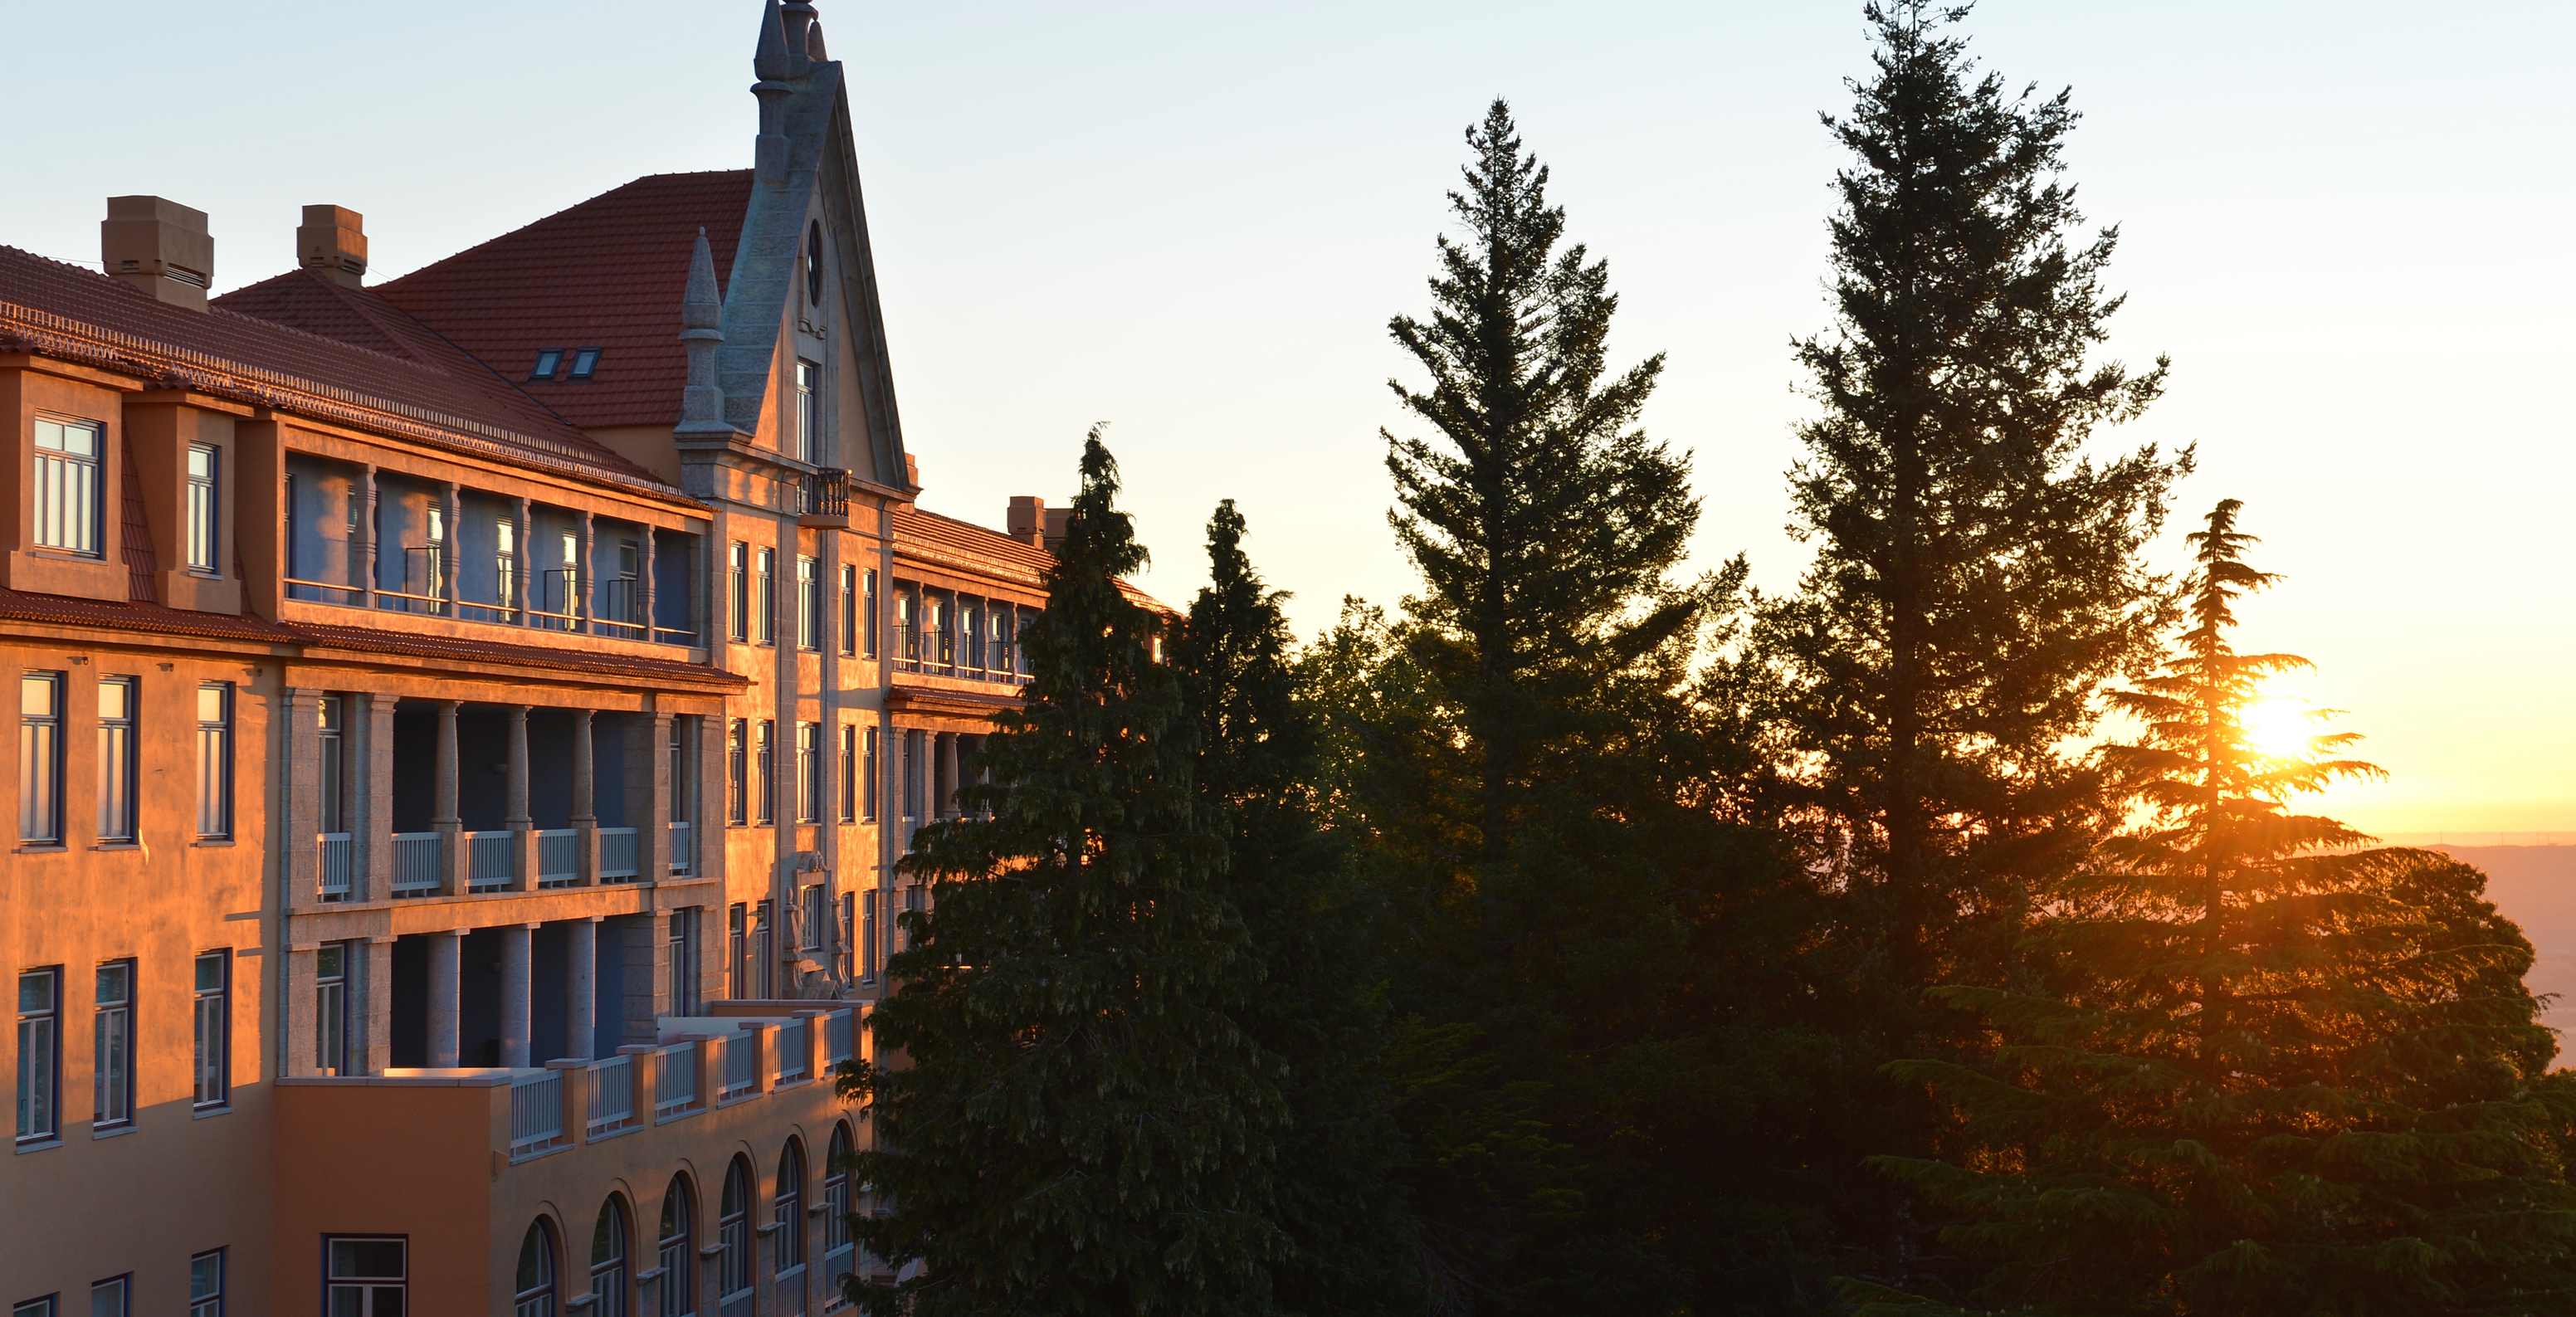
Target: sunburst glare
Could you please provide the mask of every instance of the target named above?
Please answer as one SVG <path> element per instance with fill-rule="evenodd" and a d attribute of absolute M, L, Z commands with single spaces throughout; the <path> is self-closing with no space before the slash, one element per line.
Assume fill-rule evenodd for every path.
<path fill-rule="evenodd" d="M 2259 753 L 2274 758 L 2292 758 L 2308 754 L 2313 748 L 2313 739 L 2320 731 L 2313 706 L 2307 701 L 2289 697 L 2267 697 L 2254 701 L 2239 715 L 2247 743 Z"/>

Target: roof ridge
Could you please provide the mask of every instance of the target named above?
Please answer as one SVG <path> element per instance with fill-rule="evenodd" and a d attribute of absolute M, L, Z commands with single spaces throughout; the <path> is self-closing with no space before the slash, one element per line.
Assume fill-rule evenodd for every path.
<path fill-rule="evenodd" d="M 750 169 L 681 171 L 640 175 L 588 197 L 531 220 L 512 229 L 418 267 L 397 278 L 386 281 L 382 288 L 395 288 L 433 269 L 508 240 L 530 230 L 594 204 L 607 197 L 648 180 L 672 178 L 705 178 L 752 174 Z"/>

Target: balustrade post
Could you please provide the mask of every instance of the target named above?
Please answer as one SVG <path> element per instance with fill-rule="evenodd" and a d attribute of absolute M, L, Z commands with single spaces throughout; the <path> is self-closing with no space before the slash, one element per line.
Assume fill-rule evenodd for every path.
<path fill-rule="evenodd" d="M 512 705 L 507 708 L 507 738 L 505 802 L 505 827 L 512 831 L 511 850 L 513 869 L 508 889 L 523 892 L 536 890 L 540 856 L 538 839 L 534 836 L 529 797 L 528 705 Z"/>
<path fill-rule="evenodd" d="M 464 895 L 470 888 L 470 855 L 464 838 L 459 810 L 459 776 L 458 719 L 462 704 L 458 700 L 437 701 L 438 725 L 435 756 L 432 829 L 440 835 L 441 892 L 449 896 Z"/>
<path fill-rule="evenodd" d="M 658 1108 L 660 1061 L 660 1047 L 650 1044 L 630 1044 L 617 1047 L 614 1054 L 628 1058 L 630 1080 L 632 1087 L 632 1120 L 637 1127 L 648 1127 L 653 1124 Z"/>
<path fill-rule="evenodd" d="M 533 539 L 532 504 L 528 498 L 517 499 L 513 551 L 517 595 L 515 624 L 525 627 L 533 624 L 532 599 L 541 599 L 541 592 L 531 570 L 531 543 Z"/>
<path fill-rule="evenodd" d="M 594 516 L 585 509 L 581 514 L 576 580 L 578 601 L 576 629 L 585 634 L 596 633 L 593 605 L 594 583 Z"/>
<path fill-rule="evenodd" d="M 458 565 L 461 559 L 456 547 L 461 534 L 462 509 L 460 483 L 452 481 L 446 483 L 443 535 L 435 550 L 439 565 L 439 614 L 452 619 L 459 617 Z"/>
<path fill-rule="evenodd" d="M 635 605 L 638 609 L 643 641 L 657 642 L 654 606 L 656 563 L 656 530 L 649 523 L 640 528 L 642 537 L 640 575 L 634 587 Z"/>

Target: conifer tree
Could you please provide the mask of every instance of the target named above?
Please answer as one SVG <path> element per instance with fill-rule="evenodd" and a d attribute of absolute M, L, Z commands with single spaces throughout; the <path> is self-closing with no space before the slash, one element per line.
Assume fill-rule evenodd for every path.
<path fill-rule="evenodd" d="M 1299 697 L 1281 592 L 1268 591 L 1242 548 L 1245 520 L 1230 499 L 1220 503 L 1208 526 L 1211 583 L 1200 591 L 1170 651 L 1200 738 L 1197 781 L 1203 817 L 1227 840 L 1226 890 L 1263 970 L 1261 990 L 1236 1015 L 1259 1046 L 1280 1059 L 1287 1120 L 1277 1134 L 1278 1171 L 1266 1207 L 1286 1250 L 1272 1269 L 1276 1304 L 1282 1313 L 1352 1315 L 1405 1310 L 1410 1298 L 1410 1227 L 1396 1197 L 1391 1171 L 1398 1151 L 1384 1064 L 1388 1015 L 1373 952 L 1374 910 L 1355 880 L 1350 854 L 1319 828 L 1312 798 L 1323 773 L 1318 717 Z"/>
<path fill-rule="evenodd" d="M 2040 1314 L 2316 1313 L 2381 1315 L 2540 1312 L 2576 1302 L 2576 1197 L 2565 1178 L 2576 1110 L 2521 976 L 2534 959 L 2528 942 L 2480 896 L 2484 876 L 2435 852 L 2355 849 L 2368 840 L 2334 819 L 2289 812 L 2291 799 L 2377 768 L 2342 756 L 2351 734 L 2318 734 L 2304 750 L 2271 754 L 2251 743 L 2245 717 L 2267 675 L 2307 665 L 2291 654 L 2237 654 L 2229 641 L 2237 598 L 2274 580 L 2246 563 L 2236 501 L 2218 504 L 2198 534 L 2189 626 L 2163 670 L 2117 697 L 2145 734 L 2109 756 L 2135 784 L 2151 820 L 2108 843 L 2033 935 L 2056 992 L 1951 985 L 1936 995 L 1987 1020 L 2005 1042 L 1991 1068 L 1933 1059 L 1899 1063 L 1898 1075 L 1934 1086 L 1969 1117 L 1969 1141 L 1952 1160 L 1885 1158 L 1878 1164 L 1967 1218 L 1944 1232 L 1949 1242 L 1994 1267 L 1970 1301 Z M 1961 1311 L 1947 1303 L 1867 1291 L 1878 1313 Z"/>
<path fill-rule="evenodd" d="M 1176 674 L 1152 654 L 1163 619 L 1124 593 L 1119 580 L 1145 563 L 1128 516 L 1116 508 L 1117 467 L 1094 429 L 1081 460 L 1081 489 L 1048 577 L 1048 610 L 1024 635 L 1035 673 L 1021 710 L 1003 715 L 982 759 L 993 783 L 960 793 L 971 818 L 924 829 L 902 871 L 935 881 L 932 909 L 903 917 L 912 944 L 887 965 L 899 989 L 872 1017 L 875 1046 L 900 1062 L 844 1074 L 843 1090 L 871 1098 L 876 1149 L 858 1155 L 857 1176 L 893 1204 L 890 1214 L 854 1219 L 861 1242 L 893 1266 L 919 1265 L 903 1284 L 853 1292 L 877 1314 L 1237 1314 L 1269 1311 L 1269 1265 L 1283 1244 L 1264 1212 L 1283 1108 L 1279 1064 L 1236 1021 L 1258 987 L 1261 965 L 1223 888 L 1224 842 L 1204 814 L 1194 774 L 1198 739 Z"/>
<path fill-rule="evenodd" d="M 1799 590 L 1762 610 L 1754 647 L 1775 721 L 1771 760 L 1786 769 L 1788 813 L 1818 825 L 1820 852 L 1852 899 L 1839 922 L 1856 936 L 1847 973 L 1881 1037 L 1901 1038 L 1917 1027 L 1918 992 L 1958 963 L 2002 964 L 2034 876 L 2078 855 L 2100 795 L 2058 750 L 2094 725 L 2101 683 L 2150 655 L 2168 600 L 2137 554 L 2162 521 L 2169 484 L 2190 465 L 2146 447 L 2097 465 L 2082 450 L 2101 428 L 2138 415 L 2162 390 L 2165 362 L 2141 374 L 2091 360 L 2122 300 L 2100 287 L 2117 230 L 2085 236 L 2061 157 L 2076 118 L 2066 92 L 2040 100 L 1978 70 L 1952 25 L 1966 12 L 1927 0 L 1871 0 L 1875 77 L 1853 85 L 1855 110 L 1825 123 L 1855 160 L 1836 176 L 1841 205 L 1831 224 L 1835 328 L 1795 344 L 1821 415 L 1799 428 L 1808 454 L 1792 472 L 1793 531 L 1817 549 Z"/>

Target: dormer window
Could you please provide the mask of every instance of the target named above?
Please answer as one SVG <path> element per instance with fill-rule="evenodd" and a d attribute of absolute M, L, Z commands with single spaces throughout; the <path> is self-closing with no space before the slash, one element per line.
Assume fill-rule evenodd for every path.
<path fill-rule="evenodd" d="M 537 380 L 550 380 L 556 375 L 563 355 L 562 350 L 549 348 L 540 350 L 529 377 L 532 381 Z"/>
<path fill-rule="evenodd" d="M 570 380 L 588 380 L 594 377 L 596 365 L 603 349 L 596 347 L 584 347 L 575 352 L 569 374 Z"/>

